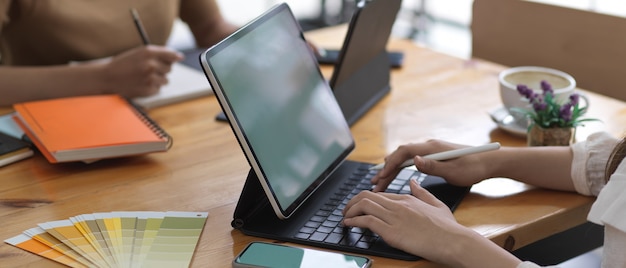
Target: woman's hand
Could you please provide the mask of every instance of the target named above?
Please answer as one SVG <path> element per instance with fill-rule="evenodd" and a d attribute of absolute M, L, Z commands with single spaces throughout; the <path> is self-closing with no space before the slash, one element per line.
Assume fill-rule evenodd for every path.
<path fill-rule="evenodd" d="M 467 147 L 466 145 L 455 144 L 439 140 L 430 140 L 423 143 L 409 144 L 401 146 L 385 158 L 385 166 L 372 178 L 372 182 L 375 186 L 373 190 L 375 192 L 384 191 L 401 170 L 400 166 L 405 160 L 413 158 L 417 169 L 424 173 L 445 178 L 450 183 L 454 185 L 465 186 L 469 186 L 487 178 L 491 174 L 488 174 L 487 163 L 484 158 L 489 153 L 483 153 L 468 155 L 453 159 L 442 161 L 438 161 L 426 159 L 419 156 Z"/>
<path fill-rule="evenodd" d="M 445 261 L 443 255 L 452 235 L 456 229 L 465 228 L 458 224 L 447 206 L 423 188 L 418 185 L 417 181 L 413 180 L 409 183 L 413 195 L 405 195 L 364 191 L 357 195 L 349 202 L 344 210 L 344 226 L 366 228 L 381 236 L 383 240 L 391 246 L 415 255 L 439 262 Z"/>
<path fill-rule="evenodd" d="M 183 59 L 183 54 L 169 49 L 165 47 L 149 45 L 135 48 L 120 54 L 114 57 L 108 62 L 104 64 L 103 78 L 104 88 L 104 93 L 116 93 L 130 98 L 134 97 L 151 95 L 157 93 L 160 87 L 168 83 L 167 76 L 171 69 L 172 64 Z"/>
<path fill-rule="evenodd" d="M 376 193 L 369 191 L 364 191 L 355 196 L 346 206 L 344 210 L 344 226 L 367 228 L 380 235 L 389 245 L 413 254 L 429 258 L 435 257 L 436 253 L 429 250 L 439 250 L 444 247 L 440 247 L 435 244 L 447 236 L 451 228 L 457 228 L 458 224 L 447 206 L 423 188 L 418 185 L 417 181 L 411 180 L 410 187 L 413 195 L 384 193 Z"/>
<path fill-rule="evenodd" d="M 516 267 L 521 261 L 506 251 L 474 231 L 457 223 L 449 208 L 424 188 L 420 187 L 417 181 L 411 180 L 410 185 L 412 195 L 395 194 L 364 191 L 355 196 L 345 207 L 343 225 L 350 227 L 357 227 L 369 229 L 380 236 L 385 242 L 391 246 L 432 261 L 454 267 Z"/>

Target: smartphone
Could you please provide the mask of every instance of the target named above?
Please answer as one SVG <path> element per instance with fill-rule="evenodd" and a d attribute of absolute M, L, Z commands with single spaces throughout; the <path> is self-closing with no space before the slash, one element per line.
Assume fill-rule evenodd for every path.
<path fill-rule="evenodd" d="M 262 242 L 252 242 L 233 260 L 232 265 L 235 268 L 281 267 L 290 268 L 328 267 L 365 268 L 371 266 L 372 260 L 366 257 L 319 250 L 302 248 L 272 243 Z"/>

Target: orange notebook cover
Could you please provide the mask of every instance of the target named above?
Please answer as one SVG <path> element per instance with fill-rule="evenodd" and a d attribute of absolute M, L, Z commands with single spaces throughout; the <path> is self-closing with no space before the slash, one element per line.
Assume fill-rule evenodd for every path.
<path fill-rule="evenodd" d="M 166 151 L 171 146 L 172 140 L 165 132 L 144 113 L 119 95 L 97 95 L 65 98 L 21 103 L 13 105 L 16 111 L 15 120 L 38 148 L 51 163 L 75 161 L 82 161 L 89 162 L 99 159 L 116 157 L 162 151 Z"/>

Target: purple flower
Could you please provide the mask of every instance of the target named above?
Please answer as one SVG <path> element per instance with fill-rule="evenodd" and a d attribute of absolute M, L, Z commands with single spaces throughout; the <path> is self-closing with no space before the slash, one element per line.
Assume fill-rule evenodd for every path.
<path fill-rule="evenodd" d="M 533 90 L 529 88 L 526 85 L 520 84 L 518 85 L 517 86 L 517 90 L 520 94 L 521 95 L 528 99 L 532 102 L 532 101 L 535 97 L 533 96 L 536 95 Z"/>
<path fill-rule="evenodd" d="M 540 84 L 541 87 L 544 92 L 544 95 L 549 92 L 553 92 L 552 87 L 546 80 L 542 80 Z"/>
<path fill-rule="evenodd" d="M 561 118 L 567 122 L 571 120 L 572 118 L 572 109 L 571 109 L 573 105 L 572 102 L 571 102 L 564 104 L 560 109 L 559 114 L 560 118 Z"/>
<path fill-rule="evenodd" d="M 545 110 L 547 108 L 547 104 L 544 102 L 537 102 L 533 103 L 533 108 L 534 110 L 539 112 L 540 111 Z"/>
<path fill-rule="evenodd" d="M 545 80 L 541 82 L 541 88 L 542 92 L 538 93 L 527 86 L 522 84 L 517 84 L 517 90 L 521 96 L 528 100 L 532 110 L 521 109 L 516 109 L 517 112 L 525 113 L 528 118 L 532 120 L 532 123 L 544 128 L 557 127 L 575 127 L 580 125 L 585 121 L 596 120 L 594 119 L 580 119 L 581 113 L 578 107 L 580 94 L 572 94 L 562 105 L 554 96 L 554 92 L 550 84 Z"/>
<path fill-rule="evenodd" d="M 575 93 L 569 96 L 570 102 L 573 105 L 571 106 L 576 106 L 579 102 L 579 98 L 580 98 L 579 94 Z"/>

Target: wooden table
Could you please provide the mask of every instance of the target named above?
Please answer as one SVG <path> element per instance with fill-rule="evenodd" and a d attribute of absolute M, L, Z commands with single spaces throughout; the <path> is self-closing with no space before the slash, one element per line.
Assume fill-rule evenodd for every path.
<path fill-rule="evenodd" d="M 168 152 L 136 157 L 109 160 L 92 163 L 49 164 L 41 155 L 0 168 L 0 240 L 12 237 L 43 222 L 65 219 L 84 213 L 145 210 L 162 211 L 209 211 L 209 216 L 192 262 L 193 267 L 229 267 L 233 258 L 249 242 L 263 239 L 246 236 L 231 228 L 230 221 L 249 167 L 229 126 L 213 119 L 220 109 L 215 97 L 206 97 L 149 111 L 150 115 L 174 137 L 174 147 Z M 405 66 L 392 72 L 392 91 L 352 128 L 358 146 L 349 159 L 378 163 L 399 145 L 434 138 L 475 145 L 496 141 L 508 146 L 525 146 L 525 140 L 503 132 L 490 119 L 486 112 L 499 106 L 497 74 L 506 67 L 475 59 L 465 60 L 438 53 L 405 40 L 391 40 L 390 49 L 405 51 Z M 476 184 L 454 214 L 459 221 L 507 249 L 515 249 L 584 222 L 593 199 L 575 194 L 540 189 L 499 177 Z M 592 101 L 589 116 L 602 119 L 603 123 L 592 122 L 579 129 L 576 138 L 581 139 L 596 131 L 607 131 L 619 137 L 626 126 L 626 103 L 585 91 Z M 3 243 L 0 247 L 0 263 L 5 267 L 32 265 L 38 267 L 59 266 L 53 262 Z M 310 32 L 306 35 L 320 47 L 339 47 L 346 28 L 339 27 Z M 430 267 L 435 265 L 426 261 L 409 262 L 377 257 L 373 257 L 376 266 L 393 267 Z M 323 67 L 324 74 L 330 76 L 331 68 Z M 0 112 L 9 112 L 10 108 L 2 108 Z"/>

